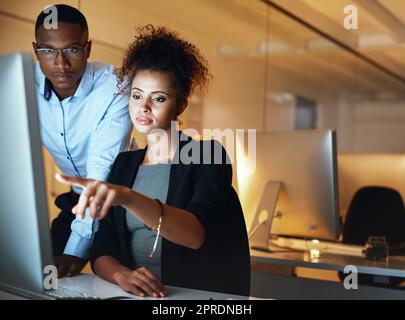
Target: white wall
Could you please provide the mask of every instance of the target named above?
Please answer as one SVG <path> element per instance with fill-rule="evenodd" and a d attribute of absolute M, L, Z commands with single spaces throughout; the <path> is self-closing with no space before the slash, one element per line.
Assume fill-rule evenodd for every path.
<path fill-rule="evenodd" d="M 355 105 L 353 110 L 354 116 L 353 150 L 357 152 L 405 152 L 405 100 L 404 102 L 388 103 L 360 103 Z"/>
<path fill-rule="evenodd" d="M 344 96 L 334 101 L 321 104 L 319 111 L 320 120 L 319 125 L 320 128 L 335 128 L 337 132 L 338 152 L 390 152 L 392 153 L 405 151 L 405 101 L 385 102 L 378 102 L 374 100 L 367 101 L 363 98 L 352 98 Z"/>

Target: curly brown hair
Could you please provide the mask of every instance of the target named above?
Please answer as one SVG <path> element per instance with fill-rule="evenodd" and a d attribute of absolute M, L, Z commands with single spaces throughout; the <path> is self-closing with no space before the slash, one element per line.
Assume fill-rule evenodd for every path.
<path fill-rule="evenodd" d="M 154 28 L 151 24 L 137 28 L 138 33 L 135 37 L 134 41 L 130 46 L 124 58 L 122 67 L 118 70 L 118 83 L 122 93 L 128 94 L 131 82 L 138 72 L 144 70 L 155 71 L 165 73 L 171 76 L 173 83 L 173 87 L 177 92 L 177 103 L 180 105 L 184 104 L 193 91 L 197 88 L 203 89 L 212 77 L 209 73 L 207 60 L 201 55 L 199 49 L 194 45 L 178 37 L 177 33 L 168 31 L 165 27 Z"/>

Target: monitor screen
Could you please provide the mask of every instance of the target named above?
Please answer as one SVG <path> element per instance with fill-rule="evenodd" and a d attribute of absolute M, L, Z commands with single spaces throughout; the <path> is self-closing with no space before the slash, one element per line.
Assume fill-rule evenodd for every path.
<path fill-rule="evenodd" d="M 2 155 L 0 159 L 0 203 L 1 207 L 0 222 L 0 285 L 19 287 L 38 293 L 43 291 L 43 274 L 44 266 L 53 264 L 49 231 L 47 202 L 39 125 L 32 59 L 29 54 L 16 53 L 0 57 L 0 141 Z"/>
<path fill-rule="evenodd" d="M 255 215 L 260 215 L 262 211 L 270 211 L 264 219 L 270 218 L 271 234 L 295 237 L 329 240 L 337 240 L 340 234 L 340 224 L 338 204 L 338 189 L 335 133 L 330 130 L 297 130 L 295 131 L 257 133 L 255 146 L 256 150 L 255 158 L 248 154 L 247 135 L 240 136 L 237 146 L 237 169 L 239 194 L 250 233 L 255 229 Z"/>

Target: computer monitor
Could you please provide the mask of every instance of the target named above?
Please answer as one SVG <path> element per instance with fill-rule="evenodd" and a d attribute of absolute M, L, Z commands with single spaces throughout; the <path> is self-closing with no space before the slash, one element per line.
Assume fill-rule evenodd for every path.
<path fill-rule="evenodd" d="M 249 229 L 250 238 L 256 233 L 255 240 L 260 232 L 261 246 L 265 244 L 271 234 L 294 237 L 327 240 L 337 240 L 340 234 L 340 222 L 338 204 L 337 160 L 335 132 L 328 130 L 298 130 L 281 132 L 257 132 L 256 137 L 256 159 L 246 162 L 249 153 L 248 134 L 239 136 L 237 147 L 237 167 L 239 196 L 243 207 Z"/>
<path fill-rule="evenodd" d="M 0 160 L 0 288 L 9 291 L 16 291 L 20 293 L 24 290 L 33 293 L 44 293 L 44 266 L 53 264 L 48 218 L 47 198 L 41 149 L 41 144 L 32 58 L 29 54 L 16 53 L 0 57 L 0 142 L 2 154 Z"/>

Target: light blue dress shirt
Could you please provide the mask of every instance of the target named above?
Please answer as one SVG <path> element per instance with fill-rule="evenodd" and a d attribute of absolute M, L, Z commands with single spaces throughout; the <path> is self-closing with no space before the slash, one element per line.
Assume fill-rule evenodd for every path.
<path fill-rule="evenodd" d="M 50 153 L 58 167 L 65 175 L 102 180 L 106 180 L 114 160 L 119 153 L 128 149 L 132 125 L 128 110 L 128 97 L 123 95 L 116 95 L 118 91 L 114 66 L 96 62 L 88 63 L 77 90 L 74 95 L 61 101 L 51 89 L 49 80 L 47 80 L 42 72 L 38 63 L 35 67 L 35 72 L 42 143 Z M 92 220 L 87 209 L 85 219 L 75 219 L 71 226 L 72 232 L 63 253 L 86 258 L 99 223 Z M 81 193 L 81 188 L 74 188 L 74 192 Z"/>

